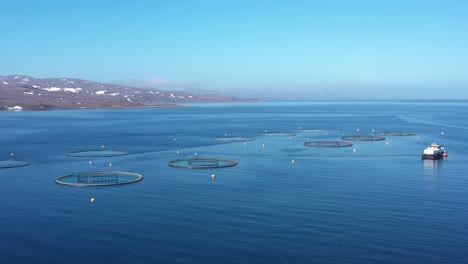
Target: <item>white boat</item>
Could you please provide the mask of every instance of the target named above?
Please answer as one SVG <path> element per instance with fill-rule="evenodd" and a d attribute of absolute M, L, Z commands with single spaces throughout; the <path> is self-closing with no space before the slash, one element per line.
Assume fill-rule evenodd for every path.
<path fill-rule="evenodd" d="M 438 144 L 434 143 L 432 143 L 425 149 L 424 150 L 422 154 L 422 159 L 441 159 L 439 158 L 447 157 L 448 154 L 444 147 Z"/>

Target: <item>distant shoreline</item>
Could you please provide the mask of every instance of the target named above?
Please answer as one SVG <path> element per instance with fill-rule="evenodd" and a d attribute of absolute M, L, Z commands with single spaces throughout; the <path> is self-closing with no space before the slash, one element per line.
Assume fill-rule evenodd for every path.
<path fill-rule="evenodd" d="M 0 75 L 0 88 L 1 92 L 0 105 L 5 110 L 19 111 L 26 110 L 56 110 L 79 109 L 115 109 L 166 108 L 185 107 L 184 104 L 189 103 L 241 102 L 259 100 L 251 98 L 241 98 L 233 96 L 223 95 L 213 93 L 209 94 L 203 93 L 193 93 L 181 91 L 163 90 L 154 88 L 136 87 L 118 84 L 104 83 L 87 80 L 72 78 L 36 78 L 24 75 Z"/>
<path fill-rule="evenodd" d="M 39 111 L 72 110 L 108 110 L 131 109 L 141 109 L 164 108 L 188 108 L 195 107 L 192 105 L 215 104 L 220 103 L 224 104 L 224 103 L 228 104 L 245 103 L 261 103 L 265 101 L 249 101 L 241 102 L 243 101 L 235 102 L 209 102 L 187 103 L 190 105 L 172 104 L 156 104 L 148 105 L 126 106 L 104 107 L 90 107 L 68 108 L 31 108 L 11 109 L 7 109 L 12 107 L 8 107 L 4 106 L 0 111 L 12 112 L 31 111 Z"/>
<path fill-rule="evenodd" d="M 7 106 L 3 106 L 0 111 L 10 112 L 33 111 L 42 111 L 65 110 L 94 110 L 127 109 L 140 109 L 163 108 L 190 108 L 200 106 L 200 107 L 216 105 L 241 104 L 260 104 L 274 105 L 283 104 L 287 105 L 304 104 L 309 104 L 313 105 L 318 104 L 328 104 L 332 105 L 341 104 L 351 104 L 349 103 L 358 104 L 401 104 L 413 103 L 420 104 L 464 104 L 468 103 L 468 99 L 443 99 L 439 100 L 425 99 L 407 99 L 385 100 L 376 100 L 373 99 L 369 100 L 259 100 L 253 101 L 253 100 L 229 102 L 194 102 L 179 104 L 166 103 L 160 104 L 154 104 L 130 106 L 117 106 L 101 107 L 99 106 L 95 107 L 63 108 L 58 107 L 56 108 L 50 108 L 22 107 L 22 109 L 7 109 Z"/>
<path fill-rule="evenodd" d="M 177 104 L 159 104 L 157 105 L 152 105 L 132 106 L 110 107 L 91 107 L 69 108 L 51 108 L 47 109 L 43 108 L 30 108 L 14 109 L 10 109 L 6 108 L 0 109 L 0 111 L 14 112 L 29 111 L 45 111 L 66 110 L 111 110 L 116 109 L 114 110 L 123 109 L 136 109 L 157 108 L 182 108 L 191 107 Z"/>

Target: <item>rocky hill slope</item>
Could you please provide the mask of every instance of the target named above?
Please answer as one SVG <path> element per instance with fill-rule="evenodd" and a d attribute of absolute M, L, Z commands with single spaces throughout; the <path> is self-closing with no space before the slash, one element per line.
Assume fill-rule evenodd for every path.
<path fill-rule="evenodd" d="M 37 79 L 29 76 L 21 75 L 11 75 L 7 76 L 0 76 L 0 109 L 4 110 L 18 105 L 24 109 L 38 110 L 55 109 L 105 108 L 132 108 L 156 106 L 173 106 L 179 103 L 224 102 L 242 102 L 257 101 L 254 99 L 244 99 L 236 97 L 213 94 L 198 94 L 176 91 L 169 91 L 150 88 L 140 88 L 122 85 L 102 83 L 93 81 L 69 78 L 55 78 Z"/>

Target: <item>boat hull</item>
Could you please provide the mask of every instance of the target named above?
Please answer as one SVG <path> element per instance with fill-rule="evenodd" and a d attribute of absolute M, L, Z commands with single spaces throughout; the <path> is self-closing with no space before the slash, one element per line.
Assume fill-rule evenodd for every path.
<path fill-rule="evenodd" d="M 441 154 L 422 154 L 422 159 L 426 159 L 435 160 L 440 159 L 444 156 Z"/>

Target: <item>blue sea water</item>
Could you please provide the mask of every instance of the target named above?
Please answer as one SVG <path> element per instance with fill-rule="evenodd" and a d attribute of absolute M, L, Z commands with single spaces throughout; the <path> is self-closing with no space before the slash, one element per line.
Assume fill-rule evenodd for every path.
<path fill-rule="evenodd" d="M 468 151 L 466 144 L 468 129 L 468 102 L 460 101 L 365 101 L 361 102 L 271 102 L 255 104 L 205 104 L 185 108 L 104 110 L 0 112 L 0 153 L 4 159 L 12 158 L 31 161 L 31 165 L 18 168 L 0 169 L 0 263 L 427 263 L 468 263 Z M 91 170 L 135 172 L 145 176 L 141 182 L 121 186 L 85 188 L 62 186 L 54 183 L 55 178 L 66 174 Z M 341 135 L 370 135 L 372 130 L 414 132 L 418 136 L 390 137 L 383 141 L 355 142 L 351 148 L 312 148 L 303 146 L 304 141 L 323 140 L 340 140 Z M 237 160 L 238 166 L 228 168 L 195 170 L 169 167 L 167 161 L 192 157 L 210 157 Z M 107 150 L 128 151 L 126 156 L 94 158 L 65 157 L 66 152 L 100 149 L 103 144 Z M 420 153 L 432 141 L 447 147 L 448 159 L 435 161 L 421 160 Z M 254 137 L 256 141 L 227 143 L 211 140 L 226 135 L 232 136 Z M 258 136 L 265 131 L 298 134 L 290 137 Z M 307 132 L 296 131 L 300 129 L 320 129 L 325 131 Z"/>

